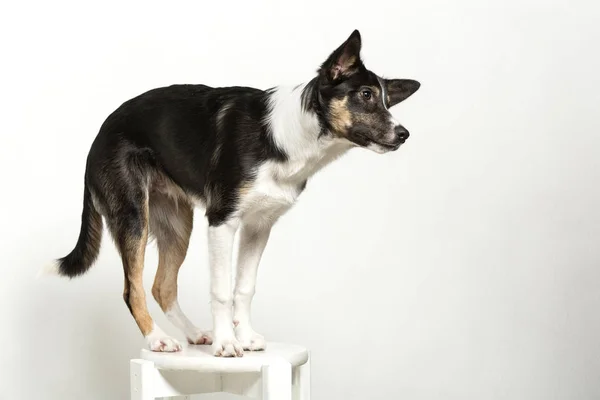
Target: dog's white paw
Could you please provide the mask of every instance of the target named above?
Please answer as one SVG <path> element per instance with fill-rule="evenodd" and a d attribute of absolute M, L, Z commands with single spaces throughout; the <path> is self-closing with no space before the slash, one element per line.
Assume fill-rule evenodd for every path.
<path fill-rule="evenodd" d="M 208 331 L 205 331 L 197 330 L 191 335 L 186 337 L 189 344 L 202 345 L 209 345 L 213 343 L 213 336 L 212 332 Z"/>
<path fill-rule="evenodd" d="M 177 352 L 182 350 L 182 347 L 176 339 L 166 336 L 161 337 L 148 337 L 147 340 L 148 346 L 151 351 L 158 352 Z"/>
<path fill-rule="evenodd" d="M 236 333 L 236 337 L 241 344 L 244 350 L 254 351 L 258 351 L 265 350 L 266 346 L 266 342 L 264 337 L 256 332 L 251 328 L 238 326 L 235 331 Z"/>
<path fill-rule="evenodd" d="M 235 337 L 229 338 L 220 339 L 215 337 L 213 340 L 212 349 L 213 355 L 219 357 L 243 357 L 243 348 L 240 343 Z"/>

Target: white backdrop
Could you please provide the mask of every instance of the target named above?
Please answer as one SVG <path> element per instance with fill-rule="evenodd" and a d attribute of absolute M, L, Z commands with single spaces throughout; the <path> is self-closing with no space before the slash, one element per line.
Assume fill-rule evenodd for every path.
<path fill-rule="evenodd" d="M 263 258 L 254 310 L 255 327 L 270 340 L 306 344 L 313 353 L 313 391 L 315 400 L 338 399 L 596 399 L 600 397 L 600 157 L 599 6 L 592 1 L 414 1 L 372 1 L 219 2 L 57 2 L 7 2 L 0 11 L 2 127 L 0 147 L 1 195 L 0 399 L 127 399 L 129 362 L 144 342 L 121 296 L 123 283 L 121 263 L 108 235 L 98 262 L 88 275 L 76 280 L 33 279 L 41 265 L 70 252 L 76 241 L 80 226 L 84 164 L 88 150 L 104 118 L 124 101 L 154 87 L 180 82 L 264 87 L 305 82 L 319 65 L 356 27 L 362 31 L 366 66 L 388 77 L 417 78 L 423 87 L 392 112 L 412 133 L 402 150 L 383 156 L 357 149 L 313 178 L 297 206 L 278 223 Z M 182 306 L 199 326 L 210 326 L 204 218 L 198 214 L 191 248 L 180 277 Z M 148 290 L 158 261 L 154 247 L 149 248 L 145 276 Z M 150 311 L 167 331 L 179 336 L 150 297 Z"/>

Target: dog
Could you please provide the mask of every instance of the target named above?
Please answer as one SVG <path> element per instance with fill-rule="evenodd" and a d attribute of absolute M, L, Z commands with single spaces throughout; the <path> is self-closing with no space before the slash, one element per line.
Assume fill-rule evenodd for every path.
<path fill-rule="evenodd" d="M 212 355 L 223 357 L 241 357 L 245 351 L 265 350 L 266 340 L 253 329 L 250 318 L 258 267 L 273 225 L 295 202 L 315 173 L 353 148 L 360 147 L 380 153 L 395 152 L 407 139 L 410 133 L 394 119 L 389 109 L 408 98 L 419 89 L 420 83 L 411 79 L 384 79 L 366 68 L 361 58 L 362 34 L 356 29 L 316 70 L 316 76 L 306 83 L 290 87 L 279 86 L 264 90 L 248 87 L 211 87 L 204 85 L 179 84 L 150 90 L 123 103 L 104 121 L 89 151 L 86 163 L 80 233 L 74 249 L 67 255 L 52 262 L 45 271 L 71 278 L 82 276 L 94 263 L 99 255 L 104 222 L 122 259 L 125 278 L 123 297 L 150 350 L 158 352 L 177 352 L 183 348 L 177 340 L 165 334 L 149 315 L 142 278 L 146 245 L 149 239 L 155 239 L 160 259 L 151 293 L 171 323 L 184 333 L 189 343 L 211 345 Z M 201 331 L 183 313 L 177 301 L 177 276 L 187 253 L 195 209 L 203 209 L 208 222 L 208 253 L 213 331 Z M 231 270 L 234 234 L 240 233 L 236 282 L 233 288 Z"/>

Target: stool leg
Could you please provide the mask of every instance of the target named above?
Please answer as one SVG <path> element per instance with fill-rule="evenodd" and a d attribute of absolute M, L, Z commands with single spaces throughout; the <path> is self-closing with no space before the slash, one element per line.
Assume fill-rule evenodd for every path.
<path fill-rule="evenodd" d="M 154 400 L 155 398 L 153 392 L 152 379 L 152 375 L 155 370 L 154 363 L 146 360 L 135 359 L 130 361 L 130 388 L 131 400 Z"/>
<path fill-rule="evenodd" d="M 302 365 L 295 368 L 293 372 L 293 394 L 294 392 L 293 400 L 310 400 L 311 385 L 310 374 L 310 356 L 306 363 Z"/>
<path fill-rule="evenodd" d="M 262 371 L 262 400 L 292 400 L 292 374 L 291 365 L 284 361 L 277 360 L 267 365 L 263 366 Z"/>

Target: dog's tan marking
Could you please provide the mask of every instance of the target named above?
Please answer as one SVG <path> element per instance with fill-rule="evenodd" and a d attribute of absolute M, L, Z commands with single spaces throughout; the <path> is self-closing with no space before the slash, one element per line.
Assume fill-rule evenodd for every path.
<path fill-rule="evenodd" d="M 179 185 L 175 184 L 170 178 L 161 173 L 152 174 L 152 178 L 150 188 L 150 195 L 154 192 L 160 193 L 166 195 L 173 200 L 177 202 L 179 200 L 187 200 L 188 196 Z"/>
<path fill-rule="evenodd" d="M 177 280 L 178 272 L 185 257 L 185 253 L 180 252 L 176 249 L 159 252 L 159 262 L 157 271 L 152 289 L 153 296 L 163 311 L 166 312 L 170 309 L 173 303 L 177 298 Z"/>
<path fill-rule="evenodd" d="M 348 129 L 352 124 L 352 119 L 351 114 L 347 107 L 347 103 L 348 101 L 347 97 L 340 99 L 333 99 L 330 104 L 331 120 L 330 121 L 334 131 L 338 134 L 344 136 L 347 134 Z"/>
<path fill-rule="evenodd" d="M 186 256 L 193 225 L 193 211 L 191 205 L 187 204 L 178 209 L 162 210 L 163 213 L 169 215 L 169 219 L 172 224 L 170 227 L 163 224 L 156 226 L 157 245 L 159 252 L 159 262 L 152 290 L 153 296 L 165 313 L 169 310 L 177 298 L 177 280 L 179 270 Z"/>
<path fill-rule="evenodd" d="M 153 321 L 148 312 L 145 293 L 143 285 L 143 273 L 145 252 L 148 236 L 148 200 L 146 199 L 144 206 L 144 214 L 142 232 L 141 237 L 128 236 L 119 246 L 124 266 L 125 274 L 125 280 L 124 297 L 137 324 L 143 335 L 146 336 L 151 333 L 153 326 Z"/>
<path fill-rule="evenodd" d="M 244 197 L 251 191 L 252 187 L 252 182 L 243 182 L 240 186 L 238 190 L 239 196 L 243 198 Z"/>

